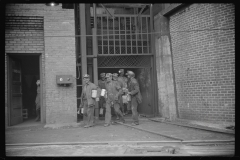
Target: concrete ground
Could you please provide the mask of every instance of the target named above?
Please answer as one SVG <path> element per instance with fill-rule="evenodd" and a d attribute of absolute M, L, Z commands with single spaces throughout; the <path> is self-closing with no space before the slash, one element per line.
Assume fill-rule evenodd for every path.
<path fill-rule="evenodd" d="M 208 141 L 215 140 L 235 140 L 234 134 L 215 133 L 213 132 L 188 128 L 164 123 L 151 121 L 146 118 L 140 118 L 140 125 L 137 126 L 140 130 L 119 124 L 108 126 L 110 127 L 104 127 L 104 120 L 101 119 L 96 122 L 94 127 L 87 128 L 83 128 L 84 125 L 81 120 L 79 123 L 60 125 L 57 124 L 53 125 L 47 125 L 31 121 L 26 122 L 22 124 L 7 128 L 5 132 L 7 148 L 7 155 L 12 156 L 12 155 L 27 156 L 37 155 L 42 156 L 49 156 L 59 155 L 60 150 L 58 145 L 55 145 L 55 151 L 54 149 L 54 145 L 48 146 L 48 148 L 41 146 L 27 146 L 18 148 L 8 144 L 33 143 L 66 143 L 70 144 L 81 143 L 86 143 L 84 146 L 80 145 L 67 145 L 61 146 L 63 150 L 60 155 L 92 155 L 97 148 L 102 146 L 95 146 L 86 152 L 85 153 L 87 143 L 121 142 L 151 142 L 172 141 L 176 141 L 176 140 L 163 136 L 143 131 L 141 130 L 146 130 L 165 135 L 176 137 L 185 140 L 183 141 L 202 140 Z M 130 154 L 137 150 L 132 150 L 127 147 L 122 147 L 125 145 L 116 146 L 118 149 L 105 145 L 105 147 L 101 149 L 97 153 L 104 155 L 114 154 L 121 155 L 121 153 Z M 132 121 L 130 116 L 126 116 L 126 124 L 131 124 Z M 69 147 L 74 147 L 68 151 Z M 75 151 L 71 150 L 75 147 Z M 222 127 L 223 131 L 224 127 Z"/>

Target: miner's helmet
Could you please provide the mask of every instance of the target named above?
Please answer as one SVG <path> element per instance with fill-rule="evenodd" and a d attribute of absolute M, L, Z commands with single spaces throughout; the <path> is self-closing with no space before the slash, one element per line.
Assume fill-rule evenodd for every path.
<path fill-rule="evenodd" d="M 38 85 L 40 85 L 40 80 L 37 80 L 36 83 Z"/>
<path fill-rule="evenodd" d="M 113 73 L 112 76 L 114 77 L 118 77 L 118 74 L 117 73 Z"/>
<path fill-rule="evenodd" d="M 124 73 L 124 69 L 120 69 L 119 72 L 120 73 Z"/>
<path fill-rule="evenodd" d="M 100 76 L 100 77 L 104 78 L 105 77 L 105 73 L 101 73 Z"/>
<path fill-rule="evenodd" d="M 126 75 L 130 75 L 131 77 L 135 77 L 135 73 L 131 71 L 127 71 Z"/>
<path fill-rule="evenodd" d="M 91 77 L 87 74 L 85 74 L 84 73 L 83 78 L 89 78 Z"/>
<path fill-rule="evenodd" d="M 112 74 L 111 73 L 107 73 L 106 76 L 106 78 L 111 77 L 112 77 Z"/>

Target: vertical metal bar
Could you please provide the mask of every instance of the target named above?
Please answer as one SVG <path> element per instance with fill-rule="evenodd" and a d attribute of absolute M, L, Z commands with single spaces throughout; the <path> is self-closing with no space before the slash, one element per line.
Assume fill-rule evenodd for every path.
<path fill-rule="evenodd" d="M 87 59 L 86 52 L 87 54 L 86 41 L 86 28 L 85 11 L 85 5 L 84 3 L 80 3 L 79 6 L 80 10 L 79 14 L 80 12 L 80 22 L 81 38 L 81 48 L 80 46 L 81 50 L 81 64 L 82 74 L 87 74 Z M 84 85 L 84 82 L 83 83 Z"/>
<path fill-rule="evenodd" d="M 108 21 L 108 14 L 107 17 L 107 35 L 108 47 L 108 55 L 110 51 L 109 48 L 109 30 L 108 26 L 109 28 Z"/>
<path fill-rule="evenodd" d="M 114 56 L 115 54 L 115 49 L 116 51 L 115 46 L 115 22 L 114 24 L 115 18 L 113 18 L 113 38 L 114 52 Z"/>
<path fill-rule="evenodd" d="M 149 54 L 149 40 L 148 33 L 149 35 L 148 26 L 149 23 L 148 22 L 148 17 L 146 17 L 146 22 L 147 36 L 147 51 Z"/>
<path fill-rule="evenodd" d="M 135 24 L 136 28 L 135 26 L 136 30 L 135 33 L 136 37 L 135 35 L 136 41 L 136 54 L 138 54 L 138 32 L 137 19 L 137 14 L 135 17 Z"/>
<path fill-rule="evenodd" d="M 94 29 L 95 27 L 97 31 L 97 22 L 96 9 L 96 3 L 93 3 L 93 10 L 94 24 Z M 97 36 L 97 33 L 96 34 Z"/>
<path fill-rule="evenodd" d="M 131 48 L 130 54 L 132 54 L 132 17 L 130 17 L 130 35 L 131 39 L 130 44 L 131 42 L 131 47 L 130 50 Z"/>
<path fill-rule="evenodd" d="M 119 15 L 119 43 L 120 53 L 121 55 L 121 17 Z"/>
<path fill-rule="evenodd" d="M 159 114 L 158 107 L 158 94 L 157 90 L 158 92 L 157 80 L 156 63 L 155 45 L 155 40 L 153 21 L 154 20 L 153 13 L 153 6 L 151 3 L 150 8 L 150 20 L 151 32 L 150 30 L 151 34 L 151 51 L 153 55 L 153 62 L 152 60 L 153 68 L 153 94 L 154 104 L 153 111 L 154 115 L 158 115 Z"/>
<path fill-rule="evenodd" d="M 141 41 L 142 43 L 141 42 L 142 48 L 142 55 L 143 53 L 143 19 L 142 21 L 143 17 L 138 17 L 142 19 L 140 20 L 141 28 Z"/>
<path fill-rule="evenodd" d="M 126 34 L 127 29 L 126 25 L 127 21 L 127 19 L 128 18 L 124 17 L 125 23 L 125 55 L 127 52 L 127 32 Z"/>
<path fill-rule="evenodd" d="M 97 86 L 98 84 L 98 68 L 97 57 L 98 51 L 97 38 L 96 34 L 97 36 L 97 29 L 95 28 L 92 29 L 93 39 L 92 43 L 93 49 L 93 56 L 94 54 L 93 63 L 93 72 L 94 82 Z M 98 119 L 99 117 L 99 107 L 97 102 L 95 105 L 95 118 Z"/>
<path fill-rule="evenodd" d="M 102 37 L 101 35 L 102 39 L 101 38 L 102 42 L 101 45 L 102 43 L 102 54 L 104 54 L 104 49 L 103 51 L 104 46 L 103 41 L 103 17 L 101 15 L 101 31 Z"/>

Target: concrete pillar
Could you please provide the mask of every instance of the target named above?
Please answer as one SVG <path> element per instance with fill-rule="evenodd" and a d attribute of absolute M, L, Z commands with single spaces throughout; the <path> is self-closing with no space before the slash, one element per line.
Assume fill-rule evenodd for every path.
<path fill-rule="evenodd" d="M 156 60 L 157 79 L 158 83 L 158 102 L 160 115 L 165 118 L 169 119 L 173 121 L 177 118 L 177 110 L 176 99 L 176 95 L 174 87 L 174 77 L 173 70 L 172 57 L 170 39 L 168 20 L 167 18 L 159 14 L 154 17 L 154 24 L 155 32 L 160 32 L 159 34 L 155 34 L 155 38 Z"/>

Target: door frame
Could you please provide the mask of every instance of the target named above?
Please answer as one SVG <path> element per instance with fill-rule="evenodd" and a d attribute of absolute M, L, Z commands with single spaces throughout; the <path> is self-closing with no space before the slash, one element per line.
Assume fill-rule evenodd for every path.
<path fill-rule="evenodd" d="M 42 53 L 6 53 L 7 59 L 7 91 L 7 122 L 7 127 L 10 127 L 10 114 L 11 96 L 10 92 L 11 94 L 10 88 L 11 90 L 10 83 L 10 57 L 13 56 L 38 56 L 39 60 L 39 76 L 41 83 L 42 84 L 43 80 L 42 71 Z M 46 111 L 45 113 L 46 109 L 44 105 L 43 107 L 43 99 L 42 101 L 43 93 L 43 85 L 41 85 L 40 85 L 41 89 L 40 97 L 41 111 L 41 123 L 46 123 Z"/>

